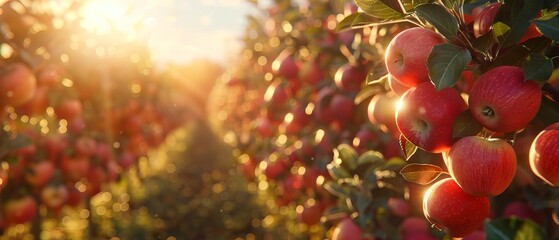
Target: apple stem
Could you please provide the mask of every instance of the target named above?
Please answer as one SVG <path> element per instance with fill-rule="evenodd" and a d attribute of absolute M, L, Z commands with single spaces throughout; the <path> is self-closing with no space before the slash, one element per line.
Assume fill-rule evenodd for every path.
<path fill-rule="evenodd" d="M 495 114 L 493 109 L 489 107 L 486 107 L 482 112 L 484 116 L 491 117 L 493 117 Z"/>

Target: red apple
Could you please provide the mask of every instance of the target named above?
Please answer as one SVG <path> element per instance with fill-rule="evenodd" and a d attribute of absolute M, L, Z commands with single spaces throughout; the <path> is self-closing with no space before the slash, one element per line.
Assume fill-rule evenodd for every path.
<path fill-rule="evenodd" d="M 22 63 L 10 63 L 0 67 L 0 103 L 16 107 L 21 105 L 33 98 L 36 90 L 36 81 L 35 77 L 29 68 Z"/>
<path fill-rule="evenodd" d="M 338 88 L 345 91 L 356 92 L 361 89 L 361 85 L 367 77 L 367 73 L 366 69 L 362 66 L 348 63 L 340 67 L 337 71 L 334 77 L 335 83 Z"/>
<path fill-rule="evenodd" d="M 21 198 L 15 199 L 10 199 L 5 202 L 4 209 L 5 216 L 7 220 L 10 224 L 23 224 L 31 221 L 36 216 L 37 212 L 37 205 L 36 201 L 32 197 L 28 195 Z"/>
<path fill-rule="evenodd" d="M 322 80 L 323 78 L 323 74 L 319 62 L 315 59 L 312 60 L 308 61 L 303 64 L 298 74 L 298 79 L 302 81 L 305 81 L 312 85 L 316 84 Z"/>
<path fill-rule="evenodd" d="M 313 116 L 323 124 L 329 124 L 333 122 L 335 117 L 335 112 L 332 111 L 330 104 L 332 98 L 336 92 L 333 88 L 325 87 L 318 92 L 314 110 L 313 111 Z"/>
<path fill-rule="evenodd" d="M 77 99 L 68 99 L 64 100 L 54 107 L 54 109 L 56 116 L 60 119 L 65 119 L 69 121 L 74 119 L 80 116 L 82 112 L 82 106 L 81 102 Z"/>
<path fill-rule="evenodd" d="M 334 119 L 342 126 L 347 126 L 352 120 L 354 116 L 355 105 L 352 98 L 340 93 L 336 93 L 332 98 L 330 104 L 330 110 L 334 115 Z"/>
<path fill-rule="evenodd" d="M 529 156 L 531 168 L 535 175 L 547 183 L 553 186 L 559 186 L 559 122 L 551 125 L 537 135 L 531 146 Z"/>
<path fill-rule="evenodd" d="M 386 49 L 385 62 L 388 71 L 396 80 L 409 87 L 413 87 L 422 82 L 426 82 L 430 81 L 427 66 L 427 59 L 433 47 L 444 42 L 443 36 L 429 29 L 418 27 L 406 29 L 394 37 Z"/>
<path fill-rule="evenodd" d="M 429 231 L 429 225 L 427 221 L 423 218 L 412 216 L 411 217 L 404 218 L 406 219 L 400 224 L 399 228 L 401 235 L 404 237 L 423 234 L 427 234 Z"/>
<path fill-rule="evenodd" d="M 48 87 L 42 86 L 37 86 L 34 96 L 21 105 L 15 108 L 16 112 L 21 115 L 30 115 L 28 116 L 39 115 L 44 113 L 48 107 Z"/>
<path fill-rule="evenodd" d="M 490 205 L 489 198 L 471 195 L 462 190 L 452 178 L 448 178 L 437 182 L 431 186 L 424 196 L 423 208 L 425 216 L 438 230 L 443 230 L 452 237 L 458 238 L 466 236 L 479 228 L 490 213 Z"/>
<path fill-rule="evenodd" d="M 502 216 L 505 217 L 512 217 L 514 216 L 518 218 L 530 219 L 538 223 L 539 224 L 543 224 L 544 216 L 542 213 L 535 210 L 529 205 L 525 202 L 521 201 L 513 201 L 515 202 L 511 202 L 504 208 Z"/>
<path fill-rule="evenodd" d="M 287 51 L 282 52 L 273 62 L 272 65 L 272 69 L 275 75 L 287 78 L 296 78 L 298 74 L 299 70 L 299 68 L 298 64 L 295 59 L 293 54 L 289 51 L 285 50 Z"/>
<path fill-rule="evenodd" d="M 413 144 L 426 151 L 436 153 L 447 151 L 452 146 L 452 139 L 453 125 L 455 120 L 461 113 L 467 109 L 467 106 L 458 92 L 451 88 L 447 88 L 437 91 L 431 82 L 423 82 L 416 87 L 408 90 L 401 98 L 396 114 L 396 120 L 398 128 L 404 137 Z"/>
<path fill-rule="evenodd" d="M 483 231 L 475 231 L 471 233 L 463 238 L 461 239 L 464 240 L 485 240 L 485 232 Z"/>
<path fill-rule="evenodd" d="M 55 168 L 53 163 L 49 161 L 43 161 L 35 163 L 30 163 L 29 167 L 29 171 L 25 172 L 25 179 L 31 186 L 39 188 L 43 186 L 49 182 L 52 177 L 54 172 L 54 168 Z"/>
<path fill-rule="evenodd" d="M 311 226 L 315 225 L 319 223 L 321 218 L 323 209 L 321 205 L 314 199 L 311 198 L 306 201 L 301 212 L 299 214 L 299 220 L 309 226 Z"/>
<path fill-rule="evenodd" d="M 411 214 L 410 213 L 411 211 L 411 207 L 408 203 L 408 202 L 403 199 L 399 198 L 398 198 L 393 197 L 389 198 L 387 203 L 388 207 L 395 216 L 402 217 L 402 218 L 406 217 Z"/>
<path fill-rule="evenodd" d="M 73 182 L 79 181 L 81 178 L 86 177 L 89 172 L 90 166 L 90 158 L 81 156 L 72 157 L 68 156 L 64 156 L 61 161 L 60 166 L 62 172 L 66 179 Z"/>
<path fill-rule="evenodd" d="M 46 207 L 50 209 L 59 209 L 67 202 L 68 198 L 69 195 L 68 190 L 64 185 L 51 185 L 47 186 L 41 190 L 41 200 L 43 204 L 45 204 Z"/>
<path fill-rule="evenodd" d="M 504 140 L 494 138 L 488 139 L 476 136 L 468 136 L 461 139 L 454 143 L 445 161 L 447 163 L 450 174 L 465 192 L 473 195 L 490 197 L 501 194 L 511 183 L 515 175 L 517 166 L 516 155 L 512 146 Z"/>
<path fill-rule="evenodd" d="M 360 227 L 355 224 L 352 219 L 348 217 L 349 218 L 344 218 L 341 222 L 337 224 L 333 231 L 332 236 L 332 240 L 361 240 L 363 237 L 363 233 Z"/>
<path fill-rule="evenodd" d="M 535 116 L 539 109 L 541 101 L 541 90 L 539 86 L 535 81 L 525 80 L 522 68 L 511 66 L 501 66 L 490 70 L 482 75 L 475 83 L 470 92 L 469 99 L 469 104 L 472 115 L 475 119 L 488 129 L 498 132 L 510 132 L 519 130 L 525 127 Z"/>

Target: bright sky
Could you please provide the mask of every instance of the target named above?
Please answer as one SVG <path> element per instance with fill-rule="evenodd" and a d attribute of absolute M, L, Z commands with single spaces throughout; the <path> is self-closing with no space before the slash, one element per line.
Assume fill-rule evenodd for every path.
<path fill-rule="evenodd" d="M 208 58 L 223 63 L 232 55 L 238 52 L 242 42 L 238 40 L 243 32 L 246 21 L 246 15 L 255 11 L 254 7 L 245 0 L 121 0 L 121 2 L 131 3 L 132 8 L 128 14 L 144 19 L 140 33 L 141 38 L 147 40 L 153 56 L 158 65 L 170 62 L 186 63 L 195 58 Z"/>

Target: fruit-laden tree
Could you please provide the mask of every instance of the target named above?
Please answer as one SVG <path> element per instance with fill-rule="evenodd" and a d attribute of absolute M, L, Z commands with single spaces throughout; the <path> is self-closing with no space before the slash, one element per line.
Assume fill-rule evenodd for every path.
<path fill-rule="evenodd" d="M 512 238 L 529 235 L 536 240 L 558 238 L 559 208 L 557 145 L 554 123 L 559 122 L 556 58 L 557 54 L 557 2 L 552 0 L 456 1 L 356 0 L 355 4 L 312 1 L 298 5 L 287 1 L 275 1 L 271 7 L 252 17 L 245 39 L 244 60 L 226 75 L 222 92 L 228 97 L 215 100 L 215 114 L 230 144 L 238 149 L 238 165 L 247 178 L 257 183 L 263 195 L 273 196 L 267 205 L 288 219 L 299 215 L 298 222 L 286 225 L 292 233 L 313 238 L 436 239 L 444 236 L 494 239 L 498 236 Z M 314 210 L 317 203 L 321 206 L 319 211 Z"/>

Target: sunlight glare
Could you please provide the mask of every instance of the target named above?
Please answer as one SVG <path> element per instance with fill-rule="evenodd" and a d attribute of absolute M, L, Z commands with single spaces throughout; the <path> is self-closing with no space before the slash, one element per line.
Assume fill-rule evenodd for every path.
<path fill-rule="evenodd" d="M 136 36 L 136 31 L 134 30 L 135 20 L 129 13 L 130 6 L 123 2 L 108 0 L 91 0 L 86 2 L 81 9 L 80 14 L 83 18 L 81 25 L 89 32 L 99 34 L 108 34 L 115 31 L 123 33 L 130 39 Z"/>

